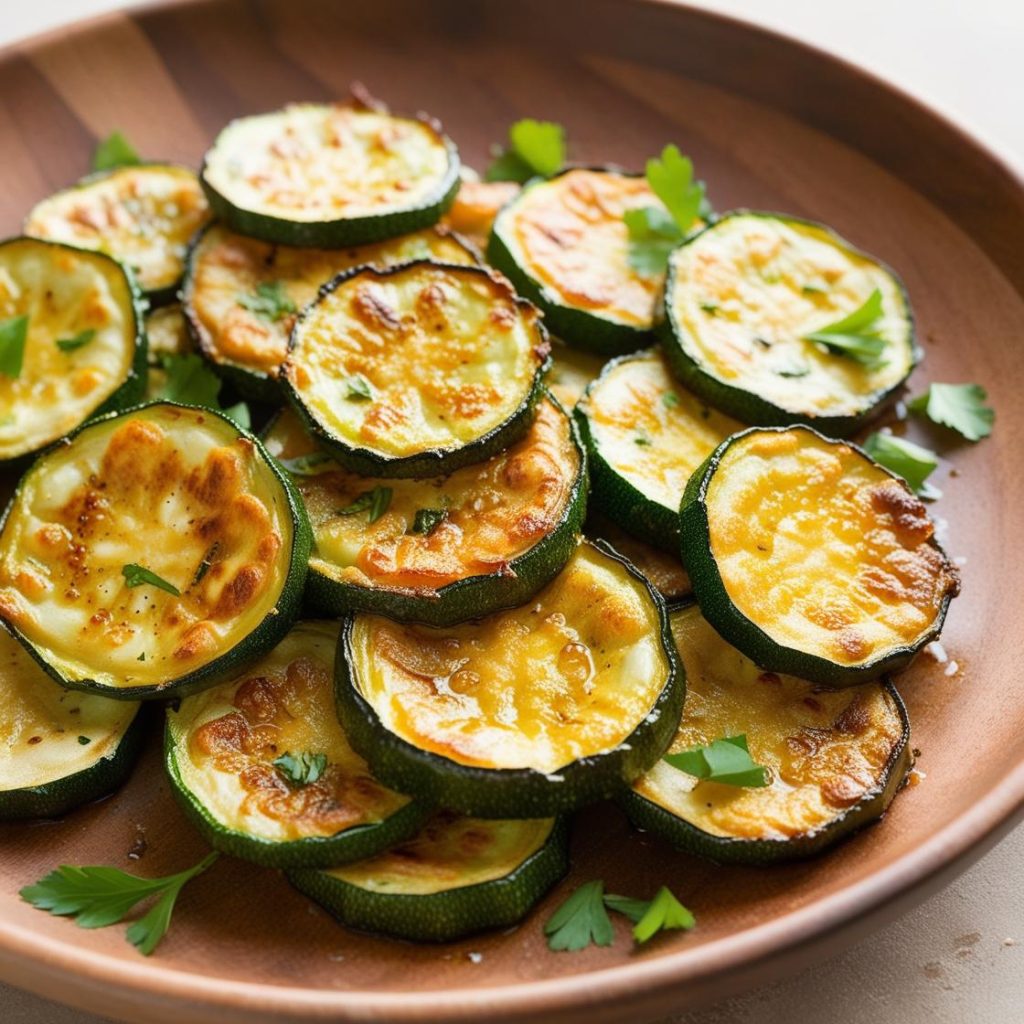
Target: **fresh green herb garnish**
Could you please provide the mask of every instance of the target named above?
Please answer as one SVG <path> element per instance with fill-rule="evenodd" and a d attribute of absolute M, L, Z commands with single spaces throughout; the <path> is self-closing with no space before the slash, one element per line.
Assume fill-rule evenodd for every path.
<path fill-rule="evenodd" d="M 720 308 L 720 306 L 714 302 L 702 301 L 699 304 L 700 309 L 712 315 L 716 314 Z"/>
<path fill-rule="evenodd" d="M 223 414 L 234 422 L 240 428 L 247 431 L 251 429 L 251 413 L 248 405 L 244 402 L 239 402 L 234 405 L 220 410 Z"/>
<path fill-rule="evenodd" d="M 911 488 L 921 497 L 933 499 L 941 496 L 941 492 L 927 483 L 927 479 L 938 466 L 938 457 L 928 449 L 891 434 L 875 432 L 865 440 L 863 447 L 866 453 L 879 464 L 904 479 Z"/>
<path fill-rule="evenodd" d="M 968 383 L 960 384 L 932 383 L 926 392 L 909 401 L 906 407 L 912 412 L 924 415 L 933 422 L 956 431 L 967 440 L 975 442 L 991 434 L 995 417 L 995 410 L 985 404 L 987 393 L 981 385 Z"/>
<path fill-rule="evenodd" d="M 138 165 L 141 161 L 138 153 L 132 145 L 120 131 L 115 131 L 99 143 L 94 151 L 92 163 L 94 171 L 109 170 L 124 166 Z"/>
<path fill-rule="evenodd" d="M 509 141 L 506 147 L 495 147 L 493 154 L 495 158 L 485 175 L 486 181 L 512 181 L 523 183 L 537 176 L 548 178 L 558 172 L 565 163 L 566 155 L 565 129 L 559 124 L 527 118 L 516 122 L 509 128 Z"/>
<path fill-rule="evenodd" d="M 56 340 L 56 345 L 61 351 L 70 352 L 86 345 L 94 339 L 97 331 L 93 328 L 89 328 L 80 332 L 76 335 L 70 338 L 65 338 Z"/>
<path fill-rule="evenodd" d="M 382 517 L 390 506 L 393 492 L 392 488 L 379 486 L 361 494 L 349 505 L 336 511 L 336 515 L 343 516 L 354 515 L 365 511 L 369 512 L 368 523 L 374 523 Z"/>
<path fill-rule="evenodd" d="M 35 884 L 21 889 L 20 897 L 35 907 L 57 915 L 73 917 L 77 925 L 84 928 L 104 927 L 121 921 L 137 904 L 155 895 L 159 899 L 144 916 L 129 926 L 126 937 L 144 955 L 150 955 L 166 933 L 178 894 L 186 883 L 209 868 L 219 856 L 213 852 L 195 866 L 179 874 L 153 879 L 142 878 L 111 867 L 96 866 L 78 867 L 62 865 Z"/>
<path fill-rule="evenodd" d="M 640 274 L 651 275 L 663 273 L 667 265 L 669 254 L 684 239 L 675 222 L 667 212 L 656 207 L 643 207 L 625 211 L 623 218 L 629 233 L 629 265 Z"/>
<path fill-rule="evenodd" d="M 145 662 L 146 658 L 146 653 L 142 652 L 138 657 L 136 660 L 140 662 Z"/>
<path fill-rule="evenodd" d="M 675 929 L 691 930 L 696 924 L 694 914 L 681 904 L 667 887 L 662 886 L 635 925 L 633 932 L 634 940 L 639 944 L 645 943 L 660 931 Z"/>
<path fill-rule="evenodd" d="M 423 508 L 416 511 L 410 532 L 414 534 L 429 534 L 442 522 L 446 519 L 448 514 L 446 509 Z"/>
<path fill-rule="evenodd" d="M 77 738 L 77 742 L 81 745 L 87 745 L 91 743 L 91 738 L 80 734 Z"/>
<path fill-rule="evenodd" d="M 666 392 L 661 397 L 662 403 L 669 408 L 679 407 L 680 401 L 679 395 L 674 392 Z"/>
<path fill-rule="evenodd" d="M 270 322 L 275 322 L 298 311 L 295 303 L 288 295 L 284 285 L 281 281 L 264 281 L 257 284 L 255 292 L 239 295 L 237 301 L 239 305 L 258 316 Z"/>
<path fill-rule="evenodd" d="M 752 788 L 761 788 L 768 785 L 767 770 L 764 766 L 757 765 L 750 757 L 745 734 L 732 737 L 722 737 L 705 746 L 699 746 L 674 754 L 666 755 L 664 759 L 671 766 L 703 780 L 739 787 Z"/>
<path fill-rule="evenodd" d="M 801 291 L 805 294 L 827 294 L 829 289 L 824 283 L 814 281 L 804 283 L 801 287 Z"/>
<path fill-rule="evenodd" d="M 223 413 L 242 429 L 247 430 L 251 427 L 251 415 L 248 406 L 242 401 L 224 410 L 219 403 L 218 398 L 222 384 L 220 379 L 199 356 L 193 353 L 177 354 L 164 353 L 161 358 L 161 364 L 167 375 L 167 379 L 156 397 L 167 400 L 200 407 Z"/>
<path fill-rule="evenodd" d="M 324 452 L 316 451 L 289 459 L 279 459 L 279 463 L 293 476 L 317 476 L 337 469 L 337 464 L 331 456 Z"/>
<path fill-rule="evenodd" d="M 19 378 L 23 366 L 25 346 L 28 334 L 29 316 L 24 314 L 0 322 L 0 373 L 14 379 Z"/>
<path fill-rule="evenodd" d="M 127 587 L 132 588 L 142 585 L 151 585 L 175 596 L 180 596 L 180 591 L 172 584 L 150 570 L 135 563 L 128 563 L 121 568 Z"/>
<path fill-rule="evenodd" d="M 215 541 L 201 561 L 193 578 L 192 585 L 196 585 L 202 581 L 212 566 L 220 547 L 220 541 Z"/>
<path fill-rule="evenodd" d="M 372 399 L 373 395 L 372 389 L 368 380 L 361 374 L 356 373 L 350 376 L 346 381 L 347 389 L 346 398 L 353 400 L 367 400 Z"/>
<path fill-rule="evenodd" d="M 810 374 L 810 368 L 805 366 L 791 366 L 789 367 L 782 367 L 775 370 L 776 374 L 784 378 L 801 378 Z"/>
<path fill-rule="evenodd" d="M 297 786 L 304 786 L 315 782 L 322 776 L 327 764 L 327 754 L 304 752 L 294 754 L 287 752 L 273 761 L 273 764 L 290 783 Z"/>
<path fill-rule="evenodd" d="M 608 946 L 612 944 L 614 932 L 604 904 L 604 883 L 598 880 L 589 882 L 577 888 L 555 912 L 543 927 L 551 951 L 579 951 L 592 943 L 601 946 Z"/>
<path fill-rule="evenodd" d="M 639 446 L 646 447 L 653 445 L 651 439 L 645 435 L 640 434 L 634 437 L 634 443 Z"/>
<path fill-rule="evenodd" d="M 875 369 L 885 364 L 882 355 L 887 345 L 886 339 L 875 331 L 875 326 L 882 315 L 882 296 L 880 290 L 876 288 L 860 307 L 842 319 L 806 335 L 806 339 L 823 345 L 831 352 L 848 357 L 871 369 Z"/>

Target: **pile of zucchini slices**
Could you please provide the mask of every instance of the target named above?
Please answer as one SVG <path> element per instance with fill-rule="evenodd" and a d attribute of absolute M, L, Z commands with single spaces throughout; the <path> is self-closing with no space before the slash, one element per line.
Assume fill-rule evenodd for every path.
<path fill-rule="evenodd" d="M 228 124 L 198 171 L 138 161 L 94 176 L 37 204 L 22 236 L 0 244 L 0 455 L 15 482 L 0 533 L 0 819 L 58 816 L 119 786 L 148 737 L 143 711 L 163 704 L 165 769 L 184 812 L 214 849 L 278 870 L 349 927 L 434 942 L 518 922 L 567 871 L 570 814 L 586 803 L 614 799 L 637 825 L 692 855 L 757 865 L 817 853 L 883 814 L 911 768 L 908 714 L 889 676 L 938 635 L 959 580 L 917 495 L 848 439 L 896 393 L 920 358 L 906 292 L 893 272 L 820 225 L 776 214 L 703 212 L 658 270 L 635 265 L 624 215 L 659 203 L 643 175 L 579 166 L 520 185 L 476 180 L 436 122 L 358 103 L 295 105 Z M 847 360 L 813 335 L 870 302 L 885 359 Z"/>

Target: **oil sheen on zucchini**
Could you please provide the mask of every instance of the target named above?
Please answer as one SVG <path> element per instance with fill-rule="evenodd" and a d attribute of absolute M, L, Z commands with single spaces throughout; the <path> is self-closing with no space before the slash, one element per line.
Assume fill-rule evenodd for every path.
<path fill-rule="evenodd" d="M 561 819 L 517 820 L 488 820 L 456 816 L 453 812 L 437 811 L 415 838 L 386 853 L 327 871 L 303 870 L 288 872 L 289 881 L 349 927 L 415 941 L 447 942 L 485 929 L 514 926 L 568 870 L 568 828 Z"/>
<path fill-rule="evenodd" d="M 663 761 L 635 782 L 623 805 L 634 822 L 685 850 L 720 862 L 761 863 L 799 858 L 818 853 L 882 815 L 902 785 L 910 766 L 909 723 L 904 705 L 890 682 L 880 681 L 838 691 L 819 688 L 803 680 L 764 671 L 719 637 L 693 605 L 670 613 L 673 632 L 687 676 L 688 692 L 683 718 L 671 750 L 677 752 L 709 744 L 722 737 L 744 734 L 753 761 L 768 768 L 769 786 L 762 788 L 741 788 L 697 779 Z"/>
<path fill-rule="evenodd" d="M 677 554 L 679 545 L 678 516 L 679 502 L 691 474 L 727 436 L 744 428 L 741 424 L 711 409 L 677 385 L 659 351 L 651 350 L 609 363 L 599 379 L 590 385 L 574 413 L 590 457 L 592 468 L 592 503 L 606 516 L 639 539 Z"/>
<path fill-rule="evenodd" d="M 306 596 L 310 606 L 327 615 L 369 611 L 437 626 L 450 625 L 524 603 L 557 574 L 575 549 L 586 506 L 586 459 L 570 417 L 550 398 L 544 399 L 525 437 L 483 463 L 459 469 L 448 476 L 423 480 L 386 480 L 358 477 L 321 453 L 326 461 L 293 478 L 310 519 L 314 537 Z M 319 450 L 292 412 L 285 410 L 273 422 L 264 438 L 268 451 L 289 466 Z M 372 510 L 350 511 L 365 495 L 385 489 L 391 491 L 387 508 L 374 520 Z"/>
<path fill-rule="evenodd" d="M 629 234 L 623 219 L 625 210 L 659 204 L 643 176 L 611 170 L 572 168 L 549 179 L 530 183 L 502 209 L 495 220 L 488 245 L 488 261 L 508 276 L 520 292 L 543 309 L 548 330 L 571 346 L 607 356 L 629 353 L 650 343 L 656 305 L 663 289 L 664 274 L 642 274 L 629 264 Z"/>
<path fill-rule="evenodd" d="M 934 538 L 934 526 L 921 502 L 904 483 L 849 443 L 827 439 L 808 427 L 754 428 L 726 440 L 690 479 L 680 513 L 681 552 L 703 614 L 720 634 L 761 667 L 831 686 L 853 685 L 905 667 L 921 647 L 939 635 L 950 599 L 960 591 L 957 571 Z"/>
<path fill-rule="evenodd" d="M 8 462 L 37 452 L 98 413 L 127 406 L 141 397 L 146 377 L 146 346 L 140 292 L 119 263 L 107 255 L 53 242 L 21 237 L 0 243 L 0 323 L 27 316 L 27 334 L 19 373 L 0 373 L 0 462 Z"/>
<path fill-rule="evenodd" d="M 0 820 L 55 816 L 112 791 L 126 778 L 140 749 L 144 732 L 140 705 L 62 689 L 39 668 L 24 648 L 9 635 L 0 631 Z"/>
<path fill-rule="evenodd" d="M 282 376 L 289 400 L 314 434 L 347 468 L 366 476 L 429 478 L 483 460 L 519 439 L 531 424 L 549 364 L 549 344 L 536 308 L 518 297 L 506 280 L 481 268 L 422 261 L 385 269 L 361 267 L 332 280 L 296 322 Z"/>
<path fill-rule="evenodd" d="M 210 211 L 194 170 L 174 165 L 147 163 L 117 168 L 89 176 L 76 185 L 41 201 L 30 213 L 24 226 L 27 235 L 102 251 L 130 267 L 151 303 L 161 303 L 172 300 L 183 273 L 186 249 L 190 238 L 209 219 Z"/>
<path fill-rule="evenodd" d="M 199 178 L 217 216 L 237 232 L 281 244 L 330 248 L 363 244 L 411 232 L 436 223 L 452 201 L 459 183 L 459 160 L 454 144 L 430 120 L 398 117 L 379 110 L 352 105 L 307 103 L 289 105 L 281 110 L 233 120 L 221 132 L 205 157 Z"/>
<path fill-rule="evenodd" d="M 331 250 L 275 245 L 235 233 L 222 224 L 212 224 L 194 241 L 188 259 L 183 301 L 191 331 L 202 354 L 245 395 L 259 401 L 279 398 L 276 377 L 287 352 L 288 338 L 299 311 L 316 297 L 320 287 L 339 273 L 361 265 L 387 266 L 423 259 L 470 265 L 478 263 L 474 253 L 454 236 L 441 228 L 430 228 L 374 244 Z M 268 289 L 275 299 L 265 301 Z"/>
<path fill-rule="evenodd" d="M 50 675 L 65 686 L 128 700 L 179 696 L 215 684 L 266 652 L 286 633 L 297 612 L 309 555 L 309 525 L 293 487 L 256 439 L 216 412 L 166 403 L 153 404 L 91 422 L 39 458 L 22 479 L 4 517 L 0 540 L 0 617 Z"/>
<path fill-rule="evenodd" d="M 645 771 L 662 755 L 678 724 L 686 683 L 678 667 L 663 601 L 635 569 L 609 549 L 584 542 L 559 576 L 528 604 L 473 623 L 441 630 L 398 623 L 372 615 L 357 615 L 343 623 L 337 685 L 338 712 L 356 750 L 365 755 L 375 775 L 392 786 L 465 813 L 489 817 L 544 816 L 610 796 Z"/>
<path fill-rule="evenodd" d="M 430 809 L 381 786 L 369 773 L 364 761 L 351 750 L 333 708 L 333 667 L 338 634 L 338 623 L 310 621 L 297 623 L 279 645 L 236 678 L 182 700 L 177 709 L 168 711 L 164 759 L 176 798 L 214 849 L 272 867 L 330 867 L 376 854 L 416 833 Z M 303 785 L 286 775 L 273 762 L 285 754 L 324 756 L 327 763 L 319 777 Z"/>
<path fill-rule="evenodd" d="M 811 424 L 832 435 L 847 437 L 899 389 L 922 356 L 915 340 L 913 317 L 903 285 L 891 270 L 818 223 L 767 214 L 739 212 L 724 217 L 672 253 L 669 264 L 662 338 L 670 365 L 681 381 L 708 402 L 743 421 L 765 425 Z M 882 364 L 873 368 L 807 339 L 807 335 L 838 322 L 862 306 L 876 288 L 882 295 L 882 316 L 870 327 L 887 341 Z"/>

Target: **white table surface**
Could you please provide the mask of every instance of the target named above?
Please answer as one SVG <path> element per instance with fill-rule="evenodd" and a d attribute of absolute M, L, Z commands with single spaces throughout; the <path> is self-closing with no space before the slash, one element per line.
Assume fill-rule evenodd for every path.
<path fill-rule="evenodd" d="M 670 1024 L 852 1024 L 866 1021 L 910 1024 L 1022 1024 L 1024 1016 L 1024 832 L 1022 825 L 958 881 L 906 916 L 845 953 L 792 978 L 727 1001 L 708 1010 L 684 1012 Z M 867 67 L 939 107 L 1020 166 L 1024 166 L 1024 4 L 1019 0 L 862 0 L 847 4 L 817 0 L 693 0 L 697 5 L 736 14 L 808 40 Z M 123 6 L 122 0 L 0 0 L 0 44 L 86 15 Z M 0 1020 L 5 1024 L 101 1024 L 99 1019 L 0 985 Z"/>

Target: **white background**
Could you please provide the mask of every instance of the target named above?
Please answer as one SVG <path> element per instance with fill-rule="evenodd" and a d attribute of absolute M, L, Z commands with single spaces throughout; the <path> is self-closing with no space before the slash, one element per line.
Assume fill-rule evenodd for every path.
<path fill-rule="evenodd" d="M 859 1024 L 865 1021 L 916 1024 L 1020 1024 L 1024 1019 L 1024 829 L 1023 825 L 960 880 L 909 915 L 843 955 L 791 979 L 732 1000 L 706 1011 L 684 1013 L 671 1024 Z M 728 12 L 801 37 L 874 70 L 939 107 L 1024 168 L 1024 0 L 863 0 L 842 4 L 832 0 L 692 0 L 697 5 Z M 126 5 L 115 0 L 0 0 L 0 44 L 86 15 Z M 96 1019 L 0 986 L 0 1020 L 5 1024 L 98 1024 Z"/>

